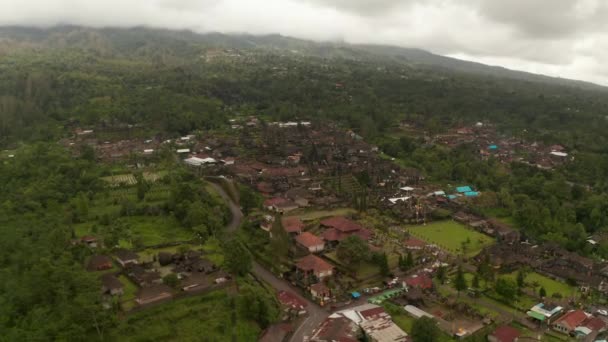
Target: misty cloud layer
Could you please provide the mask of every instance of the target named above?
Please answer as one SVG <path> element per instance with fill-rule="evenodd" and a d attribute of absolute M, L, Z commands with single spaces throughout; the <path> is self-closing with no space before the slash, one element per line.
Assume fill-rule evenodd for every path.
<path fill-rule="evenodd" d="M 58 24 L 125 27 L 141 25 L 179 29 L 191 29 L 198 32 L 219 31 L 229 33 L 247 32 L 254 34 L 279 33 L 300 38 L 319 40 L 342 40 L 354 43 L 378 43 L 421 48 L 437 53 L 522 70 L 557 76 L 586 80 L 608 85 L 608 69 L 602 62 L 608 58 L 608 2 L 604 0 L 335 0 L 59 0 L 1 0 L 0 5 L 0 25 L 25 25 L 48 26 Z"/>

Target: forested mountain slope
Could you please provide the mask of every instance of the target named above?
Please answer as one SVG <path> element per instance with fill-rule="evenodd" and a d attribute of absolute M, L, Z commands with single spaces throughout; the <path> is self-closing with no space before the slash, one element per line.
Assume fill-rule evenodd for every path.
<path fill-rule="evenodd" d="M 0 29 L 0 140 L 4 144 L 24 138 L 44 138 L 61 134 L 60 126 L 69 120 L 90 124 L 123 124 L 144 123 L 163 130 L 184 132 L 197 127 L 217 125 L 228 111 L 260 111 L 276 117 L 302 116 L 341 119 L 370 137 L 384 130 L 405 115 L 420 115 L 423 120 L 432 120 L 444 124 L 485 119 L 500 123 L 504 129 L 526 129 L 540 134 L 563 135 L 560 139 L 592 149 L 602 149 L 606 146 L 603 133 L 607 125 L 608 100 L 603 87 L 581 87 L 577 81 L 565 86 L 519 79 L 515 77 L 501 78 L 494 73 L 461 72 L 474 64 L 434 56 L 419 50 L 315 43 L 277 36 L 256 37 L 215 34 L 199 35 L 193 33 L 138 28 L 132 29 L 94 29 L 75 27 L 60 27 L 47 30 L 8 27 Z"/>

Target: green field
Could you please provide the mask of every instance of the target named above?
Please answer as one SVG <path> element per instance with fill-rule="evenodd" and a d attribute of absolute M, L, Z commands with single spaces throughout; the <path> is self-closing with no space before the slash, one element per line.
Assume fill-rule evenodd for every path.
<path fill-rule="evenodd" d="M 135 306 L 135 300 L 138 289 L 138 287 L 124 275 L 120 275 L 119 279 L 124 286 L 123 291 L 124 292 L 120 299 L 121 303 L 122 310 L 128 311 Z"/>
<path fill-rule="evenodd" d="M 256 323 L 240 315 L 236 314 L 236 325 L 231 320 L 232 309 L 230 305 L 231 299 L 225 290 L 220 290 L 205 295 L 178 300 L 141 311 L 130 315 L 125 319 L 119 322 L 118 326 L 108 333 L 108 341 L 232 341 L 256 341 L 261 330 Z"/>
<path fill-rule="evenodd" d="M 173 217 L 169 216 L 132 216 L 119 219 L 124 223 L 128 230 L 125 234 L 128 238 L 121 239 L 119 245 L 124 248 L 131 248 L 134 240 L 138 239 L 143 246 L 152 246 L 169 242 L 184 241 L 188 241 L 194 238 L 193 233 L 180 226 L 179 222 Z M 93 230 L 94 225 L 100 225 L 94 221 L 78 224 L 74 226 L 77 236 L 92 235 L 97 235 Z"/>
<path fill-rule="evenodd" d="M 542 275 L 535 272 L 529 272 L 525 278 L 525 282 L 529 288 L 533 282 L 537 282 L 539 286 L 535 288 L 537 292 L 541 288 L 539 287 L 544 287 L 548 297 L 555 293 L 560 293 L 564 298 L 569 297 L 576 293 L 577 289 L 569 285 L 564 282 L 560 282 L 547 277 Z M 517 276 L 517 272 L 514 272 L 506 276 L 515 280 Z"/>
<path fill-rule="evenodd" d="M 480 252 L 482 249 L 495 243 L 494 239 L 483 234 L 470 229 L 459 223 L 452 221 L 442 221 L 430 223 L 424 226 L 414 226 L 408 227 L 408 232 L 412 235 L 429 243 L 434 244 L 447 251 L 456 254 L 462 254 L 462 244 L 466 242 L 466 256 L 473 256 Z"/>
<path fill-rule="evenodd" d="M 356 212 L 356 210 L 349 208 L 339 208 L 332 210 L 321 210 L 307 211 L 302 213 L 294 212 L 293 216 L 297 216 L 303 220 L 307 221 L 319 219 L 327 217 L 338 216 L 346 216 L 352 214 Z"/>
<path fill-rule="evenodd" d="M 136 182 L 135 176 L 132 174 L 119 174 L 121 175 L 116 175 L 104 177 L 100 178 L 111 186 L 130 185 L 134 185 Z M 165 171 L 161 171 L 159 172 L 144 172 L 143 175 L 144 179 L 149 182 L 155 182 L 165 176 L 168 173 Z"/>

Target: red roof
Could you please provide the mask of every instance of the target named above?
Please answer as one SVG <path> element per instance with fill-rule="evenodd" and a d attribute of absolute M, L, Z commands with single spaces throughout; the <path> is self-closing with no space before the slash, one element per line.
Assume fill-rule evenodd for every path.
<path fill-rule="evenodd" d="M 302 310 L 303 309 L 307 306 L 307 303 L 302 299 L 296 295 L 290 292 L 284 291 L 279 291 L 277 296 L 282 305 L 290 307 L 294 309 Z"/>
<path fill-rule="evenodd" d="M 329 289 L 324 283 L 321 282 L 311 285 L 311 291 L 313 290 L 317 293 L 326 294 L 324 293 L 329 293 Z"/>
<path fill-rule="evenodd" d="M 606 323 L 601 319 L 597 317 L 592 317 L 585 321 L 583 325 L 593 331 L 599 331 L 605 328 L 606 328 Z"/>
<path fill-rule="evenodd" d="M 270 183 L 265 182 L 261 182 L 256 185 L 257 190 L 262 193 L 266 193 L 269 194 L 274 192 L 274 188 L 273 187 Z"/>
<path fill-rule="evenodd" d="M 87 242 L 96 242 L 97 240 L 97 238 L 93 236 L 83 236 L 81 239 L 81 241 L 89 243 Z"/>
<path fill-rule="evenodd" d="M 370 230 L 363 228 L 361 230 L 350 232 L 342 232 L 334 228 L 329 228 L 322 233 L 322 237 L 327 241 L 340 241 L 352 235 L 357 235 L 362 239 L 367 241 L 371 239 L 372 233 Z"/>
<path fill-rule="evenodd" d="M 424 248 L 427 244 L 426 242 L 419 239 L 414 238 L 410 238 L 404 241 L 404 245 L 407 249 L 407 247 L 414 248 Z"/>
<path fill-rule="evenodd" d="M 365 228 L 363 228 L 353 233 L 356 235 L 360 237 L 362 239 L 367 241 L 371 239 L 373 233 L 369 230 Z"/>
<path fill-rule="evenodd" d="M 431 289 L 433 286 L 432 279 L 428 276 L 425 274 L 421 273 L 421 274 L 414 275 L 409 277 L 405 280 L 406 284 L 411 287 L 417 287 L 421 289 Z"/>
<path fill-rule="evenodd" d="M 490 335 L 497 339 L 497 341 L 502 342 L 513 342 L 517 338 L 520 336 L 520 332 L 516 329 L 512 327 L 508 326 L 500 326 Z"/>
<path fill-rule="evenodd" d="M 298 217 L 292 216 L 290 217 L 282 217 L 281 220 L 282 225 L 285 230 L 290 233 L 295 233 L 299 232 L 304 228 L 304 224 L 303 223 Z"/>
<path fill-rule="evenodd" d="M 342 232 L 350 232 L 357 231 L 363 228 L 362 226 L 357 223 L 346 218 L 341 216 L 337 216 L 321 221 L 321 225 L 330 228 L 334 228 Z"/>
<path fill-rule="evenodd" d="M 268 199 L 263 202 L 265 203 L 263 203 L 265 207 L 268 207 L 283 203 L 287 202 L 287 199 L 279 197 L 275 197 L 275 198 Z"/>
<path fill-rule="evenodd" d="M 306 256 L 306 257 L 299 259 L 296 265 L 297 268 L 304 271 L 313 271 L 316 273 L 318 273 L 326 271 L 333 270 L 333 266 L 322 259 L 321 258 L 311 254 Z"/>
<path fill-rule="evenodd" d="M 372 317 L 373 317 L 384 314 L 386 313 L 384 309 L 381 307 L 376 307 L 378 308 L 374 308 L 362 311 L 359 312 L 363 318 L 368 319 Z"/>
<path fill-rule="evenodd" d="M 574 310 L 565 314 L 556 321 L 555 324 L 561 324 L 567 326 L 571 330 L 573 330 L 584 322 L 588 317 L 584 311 L 580 310 Z"/>
<path fill-rule="evenodd" d="M 339 241 L 344 238 L 340 233 L 340 232 L 333 228 L 331 228 L 326 230 L 322 233 L 322 237 L 327 241 Z"/>
<path fill-rule="evenodd" d="M 308 248 L 313 247 L 324 244 L 323 240 L 315 235 L 309 232 L 303 232 L 303 233 L 299 235 L 295 238 L 297 243 L 298 243 L 303 246 Z"/>

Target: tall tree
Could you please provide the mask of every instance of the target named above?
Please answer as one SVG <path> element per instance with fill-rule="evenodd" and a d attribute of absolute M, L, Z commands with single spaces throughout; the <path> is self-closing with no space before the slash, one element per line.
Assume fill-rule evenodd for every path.
<path fill-rule="evenodd" d="M 454 288 L 458 291 L 458 295 L 460 295 L 460 292 L 467 289 L 467 284 L 462 267 L 463 266 L 459 266 L 457 270 L 457 272 L 454 279 Z"/>
<path fill-rule="evenodd" d="M 420 342 L 435 342 L 439 339 L 440 332 L 438 328 L 434 319 L 424 316 L 415 321 L 412 326 L 411 333 L 413 341 Z"/>
<path fill-rule="evenodd" d="M 367 243 L 358 236 L 352 235 L 341 241 L 337 249 L 337 254 L 338 258 L 351 268 L 352 271 L 356 270 L 360 263 L 368 259 L 369 259 L 369 247 Z"/>
<path fill-rule="evenodd" d="M 252 260 L 251 256 L 249 252 L 242 241 L 238 237 L 230 239 L 223 244 L 223 248 L 225 256 L 224 264 L 227 268 L 232 274 L 237 275 L 243 276 L 248 273 L 251 269 L 252 265 Z"/>
<path fill-rule="evenodd" d="M 447 273 L 446 267 L 442 265 L 437 270 L 437 277 L 440 282 L 442 285 L 445 284 Z"/>
<path fill-rule="evenodd" d="M 284 259 L 288 256 L 289 248 L 289 236 L 282 224 L 281 220 L 281 216 L 277 214 L 274 219 L 271 229 L 271 234 L 270 243 L 271 251 L 274 257 L 279 261 Z"/>
<path fill-rule="evenodd" d="M 506 302 L 510 302 L 515 300 L 518 290 L 517 283 L 511 279 L 505 278 L 506 277 L 501 277 L 497 279 L 495 289 L 497 294 L 499 294 Z"/>

